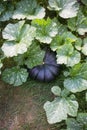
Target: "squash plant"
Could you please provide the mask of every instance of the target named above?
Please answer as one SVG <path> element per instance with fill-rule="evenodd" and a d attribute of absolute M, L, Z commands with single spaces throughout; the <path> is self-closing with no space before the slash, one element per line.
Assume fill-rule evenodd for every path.
<path fill-rule="evenodd" d="M 87 126 L 86 121 L 87 123 L 87 0 L 49 0 L 45 1 L 41 0 L 11 0 L 13 1 L 5 0 L 0 1 L 0 72 L 2 80 L 14 86 L 18 86 L 26 82 L 29 76 L 34 79 L 37 79 L 41 81 L 49 81 L 53 79 L 57 76 L 56 80 L 58 80 L 60 75 L 59 74 L 59 66 L 63 66 L 63 68 L 60 72 L 63 78 L 63 87 L 55 86 L 51 90 L 55 96 L 55 100 L 51 102 L 47 101 L 44 105 L 44 108 L 46 112 L 48 122 L 51 124 L 63 121 L 64 119 L 67 126 L 66 130 L 78 130 L 82 129 L 86 130 Z M 80 107 L 79 94 L 81 99 L 81 97 L 84 92 L 84 100 L 80 99 L 86 104 L 86 109 L 83 111 Z M 10 60 L 14 61 L 12 67 L 6 68 L 6 61 L 10 61 Z M 48 47 L 50 51 L 45 52 Z"/>

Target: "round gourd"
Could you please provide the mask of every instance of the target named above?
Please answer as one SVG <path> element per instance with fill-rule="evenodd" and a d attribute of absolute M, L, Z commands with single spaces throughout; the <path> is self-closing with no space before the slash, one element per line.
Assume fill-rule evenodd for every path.
<path fill-rule="evenodd" d="M 55 78 L 59 73 L 59 66 L 56 61 L 56 56 L 55 52 L 51 51 L 52 50 L 47 50 L 44 57 L 43 62 L 43 64 L 39 65 L 36 66 L 31 69 L 30 68 L 29 74 L 32 79 L 40 81 L 48 82 L 54 80 L 52 79 L 56 79 Z"/>

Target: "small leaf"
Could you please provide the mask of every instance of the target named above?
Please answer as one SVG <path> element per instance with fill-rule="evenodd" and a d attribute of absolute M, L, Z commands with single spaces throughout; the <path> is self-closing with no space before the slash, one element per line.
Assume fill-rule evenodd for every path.
<path fill-rule="evenodd" d="M 73 0 L 65 0 L 61 2 L 61 0 L 51 0 L 47 1 L 49 2 L 49 9 L 59 11 L 59 14 L 61 17 L 66 19 L 67 18 L 71 18 L 76 16 L 78 12 L 79 6 L 78 7 L 78 2 L 75 0 L 71 1 Z"/>
<path fill-rule="evenodd" d="M 54 95 L 59 96 L 61 95 L 61 91 L 60 87 L 56 86 L 53 86 L 51 89 L 51 91 Z"/>
<path fill-rule="evenodd" d="M 42 19 L 41 20 L 37 19 L 32 21 L 32 24 L 35 28 L 36 26 L 37 31 L 36 32 L 36 39 L 43 43 L 51 44 L 49 43 L 51 42 L 53 37 L 57 34 L 58 30 L 57 28 L 57 24 L 54 22 L 49 18 L 46 19 L 48 20 Z"/>
<path fill-rule="evenodd" d="M 5 82 L 10 84 L 14 86 L 18 86 L 24 84 L 22 83 L 26 82 L 27 78 L 28 78 L 28 74 L 26 69 L 16 67 L 12 67 L 12 68 L 7 69 L 6 68 L 2 74 L 2 78 L 4 82 L 5 80 Z"/>
<path fill-rule="evenodd" d="M 21 0 L 21 1 L 17 3 L 16 8 L 16 10 L 15 10 L 13 15 L 13 19 L 25 19 L 25 18 L 30 20 L 37 19 L 42 19 L 45 15 L 45 9 L 39 5 L 38 5 L 36 0 L 31 1 L 33 0 L 24 0 L 26 1 Z"/>

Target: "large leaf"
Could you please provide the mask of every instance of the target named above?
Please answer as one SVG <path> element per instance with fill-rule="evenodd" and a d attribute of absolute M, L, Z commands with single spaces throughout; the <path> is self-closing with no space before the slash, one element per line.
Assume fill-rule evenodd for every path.
<path fill-rule="evenodd" d="M 57 89 L 57 86 L 52 88 L 52 92 L 57 95 L 60 95 L 60 97 L 55 98 L 54 101 L 50 102 L 48 101 L 44 104 L 44 108 L 46 112 L 47 118 L 49 123 L 51 124 L 59 122 L 63 120 L 66 120 L 68 115 L 73 116 L 73 117 L 77 115 L 78 106 L 78 102 L 72 99 L 71 100 L 71 96 L 69 97 L 68 97 L 64 95 L 64 97 L 62 97 L 62 91 L 59 90 L 59 86 Z M 56 89 L 56 93 L 55 91 Z M 58 92 L 59 91 L 61 92 Z"/>
<path fill-rule="evenodd" d="M 21 1 L 17 3 L 16 8 L 15 12 L 14 10 L 13 18 L 16 19 L 25 19 L 25 18 L 30 20 L 38 18 L 39 19 L 43 18 L 45 15 L 45 9 L 39 5 L 37 4 L 36 0 L 31 1 L 33 0 L 21 0 Z"/>
<path fill-rule="evenodd" d="M 41 20 L 37 19 L 32 21 L 32 25 L 36 27 L 37 28 L 36 35 L 36 39 L 40 41 L 41 42 L 49 44 L 52 40 L 52 36 L 53 37 L 57 34 L 58 30 L 57 28 L 57 24 L 49 18 L 46 19 L 48 20 L 42 19 Z"/>
<path fill-rule="evenodd" d="M 37 65 L 42 64 L 43 64 L 43 60 L 45 53 L 45 51 L 41 50 L 40 46 L 36 43 L 34 41 L 33 43 L 29 48 L 27 52 L 27 56 L 28 56 L 26 60 L 25 59 L 25 63 L 29 69 L 30 68 L 31 68 Z"/>
<path fill-rule="evenodd" d="M 78 64 L 73 67 L 70 72 L 70 77 L 66 79 L 65 78 L 64 84 L 65 88 L 74 93 L 79 92 L 80 92 L 87 89 L 87 63 L 82 63 L 84 64 Z"/>
<path fill-rule="evenodd" d="M 57 49 L 57 63 L 62 64 L 64 63 L 65 64 L 68 66 L 72 66 L 80 62 L 80 53 L 77 51 L 75 51 L 72 45 L 73 44 L 65 44 L 61 46 Z"/>
<path fill-rule="evenodd" d="M 59 15 L 64 18 L 71 18 L 76 16 L 79 8 L 77 0 L 72 0 L 74 1 L 70 0 L 62 0 L 64 1 L 58 0 L 49 0 L 49 9 L 59 11 Z"/>
<path fill-rule="evenodd" d="M 84 35 L 87 31 L 87 19 L 83 13 L 80 11 L 82 10 L 80 10 L 77 16 L 77 17 L 69 19 L 68 21 L 68 25 L 69 29 L 73 30 L 71 31 L 76 31 L 77 32 L 81 35 Z"/>
<path fill-rule="evenodd" d="M 36 30 L 35 27 L 33 27 L 28 24 L 24 24 L 24 21 L 21 21 L 15 24 L 8 24 L 4 30 L 3 31 L 3 38 L 7 40 L 2 46 L 2 49 L 4 53 L 7 57 L 11 57 L 19 55 L 17 54 L 22 54 L 27 51 L 27 48 L 32 44 L 32 40 L 34 39 L 36 32 L 35 34 Z"/>
<path fill-rule="evenodd" d="M 2 74 L 2 78 L 4 82 L 5 80 L 5 82 L 15 86 L 17 86 L 21 85 L 25 82 L 26 82 L 28 75 L 27 70 L 22 68 L 17 67 L 13 67 L 8 69 L 7 70 L 6 68 Z"/>
<path fill-rule="evenodd" d="M 83 42 L 84 46 L 83 44 L 82 50 L 82 53 L 87 56 L 87 38 L 85 38 Z"/>
<path fill-rule="evenodd" d="M 68 99 L 69 100 L 62 98 L 55 98 L 55 100 L 51 102 L 47 101 L 44 105 L 44 109 L 45 109 L 47 116 L 48 122 L 51 124 L 55 123 L 60 122 L 63 120 L 66 120 L 67 119 L 67 115 L 76 116 L 77 115 L 78 103 L 75 101 Z"/>
<path fill-rule="evenodd" d="M 77 37 L 70 32 L 66 30 L 67 31 L 64 31 L 60 34 L 55 36 L 52 41 L 50 45 L 51 49 L 54 51 L 56 51 L 59 47 L 60 46 L 66 43 L 66 44 L 76 42 L 77 41 Z M 62 28 L 61 27 L 61 29 L 62 29 Z M 58 31 L 59 33 L 59 30 Z M 60 32 L 61 32 L 61 31 L 60 30 Z"/>

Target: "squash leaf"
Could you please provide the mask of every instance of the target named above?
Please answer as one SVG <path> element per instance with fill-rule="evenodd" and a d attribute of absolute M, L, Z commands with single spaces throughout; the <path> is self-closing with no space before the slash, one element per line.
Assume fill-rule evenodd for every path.
<path fill-rule="evenodd" d="M 48 1 L 49 3 L 49 7 L 48 8 L 52 10 L 55 10 L 59 12 L 59 16 L 66 19 L 67 18 L 71 18 L 76 16 L 78 12 L 79 6 L 77 0 L 72 0 L 74 1 L 70 0 L 62 0 L 64 1 L 58 0 L 50 0 Z"/>
<path fill-rule="evenodd" d="M 57 28 L 57 24 L 49 18 L 46 19 L 48 20 L 42 19 L 41 20 L 37 19 L 32 21 L 32 24 L 35 28 L 36 26 L 37 31 L 36 32 L 36 39 L 43 43 L 51 44 L 49 43 L 52 41 L 52 37 L 53 37 L 57 34 L 58 30 Z"/>
<path fill-rule="evenodd" d="M 61 46 L 57 49 L 56 53 L 57 51 L 57 63 L 59 64 L 63 64 L 63 63 L 68 66 L 73 66 L 78 63 L 80 62 L 80 53 L 78 51 L 74 50 L 73 46 L 71 45 L 73 44 L 65 44 Z"/>
<path fill-rule="evenodd" d="M 77 114 L 78 106 L 78 102 L 76 100 L 72 100 L 71 97 L 66 97 L 66 98 L 61 96 L 59 97 L 57 97 L 53 100 L 55 101 L 50 102 L 48 101 L 44 104 L 44 108 L 46 112 L 48 122 L 51 124 L 53 124 L 59 122 L 63 120 L 66 120 L 68 115 L 75 117 Z M 56 87 L 57 92 L 58 91 L 59 87 L 58 89 Z"/>
<path fill-rule="evenodd" d="M 2 4 L 4 5 L 1 4 L 0 6 L 3 6 L 2 9 L 0 7 L 0 21 L 7 21 L 12 17 L 14 8 L 12 4 L 11 6 L 8 2 L 8 4 Z"/>
<path fill-rule="evenodd" d="M 25 19 L 25 18 L 30 20 L 37 19 L 42 19 L 45 15 L 45 9 L 39 5 L 37 4 L 36 0 L 31 1 L 33 0 L 24 0 L 26 1 L 21 0 L 21 1 L 17 3 L 16 7 L 16 11 L 15 9 L 13 16 L 13 19 Z"/>
<path fill-rule="evenodd" d="M 87 39 L 86 37 L 83 41 L 82 52 L 83 54 L 87 56 Z"/>
<path fill-rule="evenodd" d="M 51 89 L 51 91 L 54 95 L 59 96 L 60 96 L 61 92 L 61 91 L 60 87 L 56 86 L 53 86 Z"/>
<path fill-rule="evenodd" d="M 36 32 L 35 34 L 36 30 L 36 29 L 28 24 L 24 24 L 24 21 L 21 21 L 15 24 L 8 24 L 3 31 L 3 38 L 7 40 L 2 46 L 2 51 L 4 52 L 5 56 L 10 57 L 17 56 L 18 54 L 22 54 L 27 51 L 28 47 L 32 44 L 32 40 L 34 39 Z"/>
<path fill-rule="evenodd" d="M 1 14 L 4 10 L 4 8 L 3 4 L 0 3 L 0 16 Z"/>
<path fill-rule="evenodd" d="M 23 84 L 25 81 L 26 83 L 26 81 L 28 77 L 28 73 L 26 69 L 17 67 L 11 67 L 13 68 L 8 68 L 3 71 L 2 76 L 3 81 L 5 81 L 5 82 L 10 84 L 14 86 L 18 86 Z"/>
<path fill-rule="evenodd" d="M 87 129 L 87 113 L 79 113 L 77 117 L 77 121 L 81 123 L 86 126 Z"/>
<path fill-rule="evenodd" d="M 54 51 L 56 51 L 59 47 L 60 46 L 66 43 L 66 44 L 76 42 L 77 41 L 77 37 L 70 32 L 68 31 L 64 32 L 66 31 L 62 32 L 62 34 L 56 35 L 53 39 L 50 45 L 51 49 Z M 59 31 L 59 30 L 58 29 L 58 31 Z M 61 32 L 61 31 L 60 30 L 60 32 Z"/>
<path fill-rule="evenodd" d="M 43 60 L 45 53 L 45 51 L 41 50 L 40 46 L 36 43 L 34 41 L 33 43 L 29 48 L 26 55 L 27 55 L 27 60 L 26 58 L 25 63 L 29 69 L 30 68 L 31 68 L 39 64 L 43 64 Z"/>
<path fill-rule="evenodd" d="M 79 35 L 84 35 L 87 31 L 87 19 L 83 13 L 82 14 L 81 9 L 78 13 L 77 17 L 69 19 L 68 22 L 68 26 L 71 31 L 75 31 L 79 33 Z"/>
<path fill-rule="evenodd" d="M 67 130 L 82 130 L 83 128 L 82 124 L 78 123 L 77 120 L 76 120 L 73 118 L 68 118 L 66 121 L 67 126 Z"/>
<path fill-rule="evenodd" d="M 87 101 L 87 91 L 85 97 L 86 99 L 86 103 Z"/>
<path fill-rule="evenodd" d="M 67 130 L 86 130 L 87 128 L 87 113 L 78 113 L 77 118 L 76 119 L 72 118 L 68 118 L 66 121 L 67 126 Z"/>
<path fill-rule="evenodd" d="M 87 89 L 87 63 L 80 64 L 80 63 L 76 65 L 72 68 L 71 68 L 70 72 L 70 76 L 69 77 L 65 79 L 64 83 L 64 87 L 70 91 L 74 93 L 79 92 L 80 92 Z"/>

